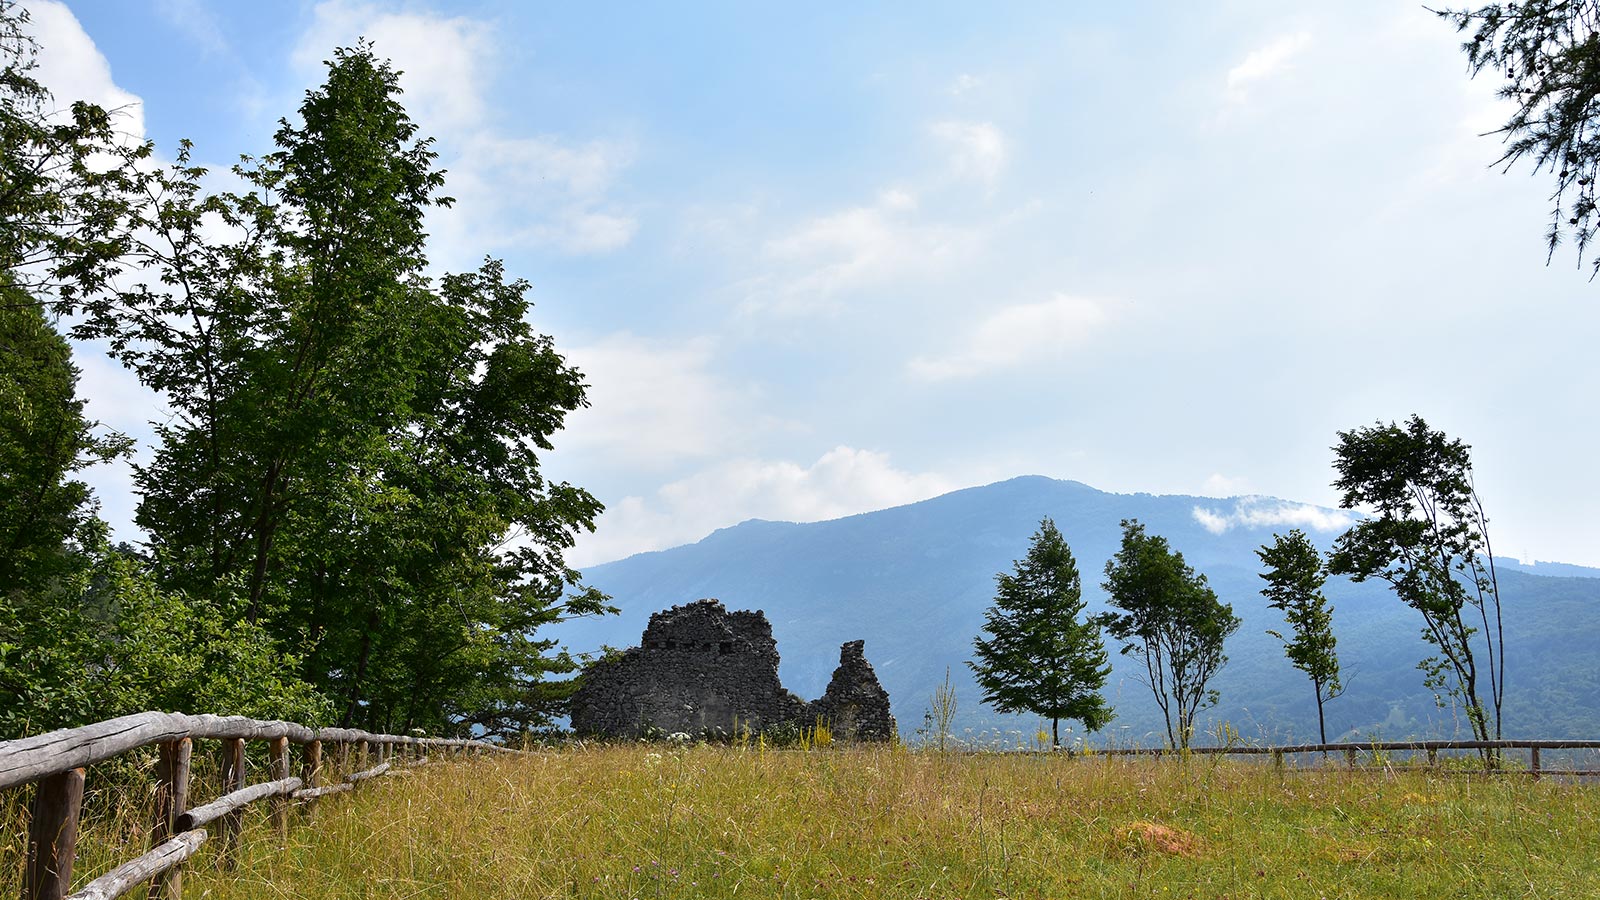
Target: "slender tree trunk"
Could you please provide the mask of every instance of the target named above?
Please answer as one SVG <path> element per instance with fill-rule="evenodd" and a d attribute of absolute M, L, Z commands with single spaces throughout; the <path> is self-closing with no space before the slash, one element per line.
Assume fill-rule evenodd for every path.
<path fill-rule="evenodd" d="M 341 727 L 351 727 L 356 707 L 361 695 L 361 685 L 369 660 L 372 642 L 372 633 L 376 625 L 376 613 L 370 613 L 363 633 L 361 650 L 356 671 L 352 678 L 347 698 L 347 707 L 341 722 Z"/>
<path fill-rule="evenodd" d="M 1059 749 L 1060 745 L 1059 726 L 1059 718 L 1052 718 L 1052 735 L 1053 747 Z"/>
<path fill-rule="evenodd" d="M 1319 722 L 1319 734 L 1321 743 L 1326 745 L 1327 741 L 1324 713 L 1324 701 L 1321 690 L 1319 685 L 1317 692 L 1317 707 Z"/>

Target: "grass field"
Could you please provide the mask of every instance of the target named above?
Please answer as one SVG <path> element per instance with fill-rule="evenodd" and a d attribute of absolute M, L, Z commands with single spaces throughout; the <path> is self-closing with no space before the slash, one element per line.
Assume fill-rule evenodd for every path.
<path fill-rule="evenodd" d="M 1590 786 L 1397 770 L 1290 769 L 1210 758 L 1156 761 L 852 749 L 802 752 L 635 745 L 575 749 L 425 767 L 301 814 L 284 845 L 256 812 L 246 826 L 239 868 L 220 874 L 208 852 L 185 875 L 185 896 L 219 898 L 663 898 L 1448 897 L 1600 897 L 1600 790 Z M 79 885 L 114 861 L 137 854 L 102 827 L 83 835 Z M 16 863 L 13 826 L 5 850 Z M 123 828 L 123 839 L 137 843 L 137 829 Z"/>

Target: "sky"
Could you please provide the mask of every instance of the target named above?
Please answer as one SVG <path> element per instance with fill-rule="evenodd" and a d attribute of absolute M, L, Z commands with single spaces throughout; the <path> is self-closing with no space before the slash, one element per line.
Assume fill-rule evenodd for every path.
<path fill-rule="evenodd" d="M 592 407 L 574 414 L 545 461 L 546 476 L 589 488 L 608 509 L 568 558 L 581 566 L 688 542 L 751 517 L 809 522 L 877 509 L 1029 473 L 1075 480 L 1106 490 L 1218 497 L 1196 510 L 1203 524 L 1280 521 L 1333 530 L 1345 521 L 1298 505 L 1336 506 L 1331 448 L 1339 431 L 1416 415 L 1470 446 L 1497 554 L 1600 566 L 1600 480 L 1596 473 L 1600 285 L 1565 247 L 1545 263 L 1550 175 L 1495 168 L 1506 109 L 1490 77 L 1470 80 L 1455 31 L 1413 2 L 1286 3 L 777 5 L 466 2 L 205 2 L 201 0 L 26 0 L 42 50 L 40 74 L 62 104 L 80 97 L 123 109 L 121 125 L 169 160 L 186 137 L 198 162 L 219 168 L 270 149 L 273 130 L 321 80 L 332 51 L 364 36 L 401 71 L 407 109 L 436 144 L 455 206 L 428 218 L 435 271 L 470 270 L 489 254 L 532 283 L 533 321 L 587 377 Z M 77 348 L 90 415 L 146 442 L 160 405 L 97 347 Z M 126 465 L 89 473 L 118 538 L 138 538 Z"/>

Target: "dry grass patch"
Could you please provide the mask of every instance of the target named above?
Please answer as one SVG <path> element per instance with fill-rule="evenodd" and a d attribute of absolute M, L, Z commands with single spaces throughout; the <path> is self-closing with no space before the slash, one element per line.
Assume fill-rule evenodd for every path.
<path fill-rule="evenodd" d="M 247 826 L 238 871 L 220 874 L 205 850 L 186 878 L 186 895 L 226 900 L 313 898 L 689 898 L 1420 897 L 1600 897 L 1600 794 L 1593 787 L 1429 775 L 1425 772 L 1349 773 L 1339 769 L 1279 772 L 1246 762 L 1079 759 L 1015 755 L 944 755 L 878 747 L 796 752 L 633 745 L 585 748 L 426 767 L 407 779 L 381 779 L 369 789 L 325 801 L 280 843 L 259 818 Z M 80 884 L 103 870 L 91 866 L 140 852 L 130 813 L 116 830 L 85 834 L 95 862 L 81 870 Z"/>

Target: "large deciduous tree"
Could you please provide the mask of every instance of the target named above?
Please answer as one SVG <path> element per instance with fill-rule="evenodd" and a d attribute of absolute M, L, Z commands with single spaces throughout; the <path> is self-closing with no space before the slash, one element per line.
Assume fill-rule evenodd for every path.
<path fill-rule="evenodd" d="M 1423 636 L 1439 653 L 1421 663 L 1428 684 L 1442 700 L 1446 696 L 1462 700 L 1475 739 L 1487 740 L 1500 738 L 1505 684 L 1504 633 L 1501 604 L 1485 509 L 1474 484 L 1469 446 L 1429 427 L 1419 416 L 1413 416 L 1403 425 L 1381 423 L 1339 434 L 1335 460 L 1342 506 L 1371 513 L 1338 539 L 1329 558 L 1330 571 L 1363 581 L 1373 577 L 1388 583 L 1403 602 L 1423 615 Z"/>
<path fill-rule="evenodd" d="M 185 147 L 174 166 L 144 178 L 141 224 L 129 258 L 146 273 L 142 284 L 93 296 L 80 335 L 108 339 L 113 353 L 165 398 L 173 416 L 158 428 L 160 446 L 136 477 L 143 497 L 138 513 L 169 584 L 208 598 L 242 591 L 244 615 L 303 653 L 305 676 L 339 702 L 341 723 L 383 729 L 483 726 L 513 732 L 543 717 L 541 675 L 572 663 L 532 632 L 554 618 L 601 611 L 605 598 L 582 588 L 561 555 L 601 509 L 590 493 L 543 477 L 539 461 L 568 412 L 586 405 L 583 377 L 526 323 L 528 286 L 490 259 L 474 272 L 428 277 L 423 216 L 430 206 L 447 205 L 430 140 L 422 139 L 400 103 L 396 73 L 365 44 L 335 52 L 324 86 L 306 93 L 298 121 L 281 125 L 273 153 L 235 168 L 249 193 L 207 193 Z"/>
<path fill-rule="evenodd" d="M 56 286 L 69 295 L 102 285 L 126 246 L 126 191 L 137 176 L 137 164 L 151 153 L 149 143 L 126 139 L 115 131 L 114 113 L 82 100 L 58 110 L 49 91 L 35 77 L 37 46 L 27 29 L 29 14 L 14 0 L 0 0 L 0 273 L 30 293 L 31 303 L 49 299 L 36 295 L 39 289 Z"/>
<path fill-rule="evenodd" d="M 1515 110 L 1499 130 L 1506 144 L 1498 163 L 1508 168 L 1526 159 L 1535 172 L 1550 170 L 1556 181 L 1546 236 L 1549 260 L 1566 234 L 1575 242 L 1580 262 L 1600 227 L 1596 193 L 1600 170 L 1600 59 L 1600 4 L 1593 0 L 1520 0 L 1508 3 L 1491 3 L 1472 9 L 1437 11 L 1467 37 L 1463 47 L 1473 76 L 1488 71 L 1503 78 L 1499 95 L 1515 104 Z M 1600 257 L 1593 261 L 1594 272 L 1600 273 Z"/>
<path fill-rule="evenodd" d="M 1268 634 L 1284 642 L 1286 657 L 1312 680 L 1317 708 L 1320 742 L 1327 743 L 1325 703 L 1343 693 L 1329 601 L 1323 592 L 1328 572 L 1321 555 L 1303 531 L 1294 528 L 1286 535 L 1275 535 L 1273 544 L 1260 547 L 1256 552 L 1267 570 L 1259 576 L 1268 583 L 1262 590 L 1272 608 L 1283 612 L 1293 638 L 1287 638 L 1279 631 L 1269 629 Z"/>
<path fill-rule="evenodd" d="M 1192 738 L 1196 713 L 1218 701 L 1218 693 L 1207 685 L 1227 661 L 1223 643 L 1241 625 L 1229 604 L 1221 603 L 1203 575 L 1195 572 L 1162 536 L 1147 535 L 1144 526 L 1136 520 L 1123 520 L 1121 549 L 1106 565 L 1104 586 L 1112 609 L 1102 620 L 1108 632 L 1122 643 L 1120 652 L 1144 662 L 1147 681 L 1163 714 L 1171 746 L 1187 749 Z"/>
<path fill-rule="evenodd" d="M 90 555 L 105 539 L 105 528 L 96 515 L 97 506 L 87 485 L 73 475 L 91 465 L 113 459 L 125 451 L 128 441 L 118 434 L 99 433 L 84 414 L 84 401 L 76 396 L 77 368 L 72 364 L 70 347 L 30 295 L 0 275 L 0 595 L 16 602 L 35 602 L 47 597 L 74 596 L 83 589 L 81 582 Z"/>
<path fill-rule="evenodd" d="M 977 660 L 970 662 L 986 703 L 1005 713 L 1029 712 L 1052 720 L 1052 745 L 1060 747 L 1060 720 L 1079 720 L 1090 732 L 1098 730 L 1114 717 L 1101 691 L 1110 669 L 1099 626 L 1085 617 L 1079 570 L 1070 549 L 1052 520 L 1046 517 L 1033 536 L 1026 557 L 1014 562 L 1014 573 L 999 573 L 994 605 L 986 612 L 984 635 L 975 640 Z"/>

